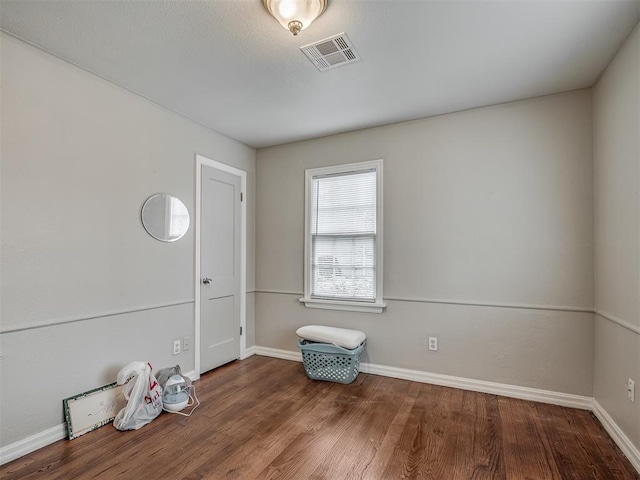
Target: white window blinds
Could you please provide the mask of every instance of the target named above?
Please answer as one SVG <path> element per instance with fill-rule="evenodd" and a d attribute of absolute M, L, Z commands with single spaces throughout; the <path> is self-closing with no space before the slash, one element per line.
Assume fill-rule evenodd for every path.
<path fill-rule="evenodd" d="M 313 176 L 311 183 L 310 227 L 311 239 L 311 297 L 368 302 L 376 302 L 376 249 L 377 173 L 375 168 L 353 172 Z"/>

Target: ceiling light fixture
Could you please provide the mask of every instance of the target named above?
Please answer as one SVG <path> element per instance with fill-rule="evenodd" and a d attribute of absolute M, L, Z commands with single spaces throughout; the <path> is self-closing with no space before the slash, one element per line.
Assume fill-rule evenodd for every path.
<path fill-rule="evenodd" d="M 327 0 L 263 0 L 263 5 L 268 12 L 277 19 L 282 26 L 290 31 L 295 37 L 301 31 L 308 27 L 312 22 L 324 12 L 327 4 Z"/>

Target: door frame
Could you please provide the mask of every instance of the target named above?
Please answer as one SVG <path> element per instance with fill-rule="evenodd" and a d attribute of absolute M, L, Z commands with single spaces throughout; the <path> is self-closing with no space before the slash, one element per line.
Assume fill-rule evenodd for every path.
<path fill-rule="evenodd" d="M 201 337 L 201 302 L 200 285 L 201 273 L 200 269 L 201 251 L 201 220 L 202 208 L 201 203 L 202 191 L 201 193 L 202 171 L 204 165 L 240 177 L 241 181 L 241 191 L 244 198 L 240 205 L 241 209 L 240 242 L 241 246 L 240 259 L 240 325 L 242 329 L 242 335 L 240 335 L 240 359 L 246 358 L 246 272 L 247 254 L 246 250 L 247 244 L 246 239 L 247 225 L 247 210 L 246 206 L 247 202 L 246 194 L 247 186 L 247 172 L 212 159 L 196 154 L 196 188 L 195 217 L 195 277 L 194 282 L 195 292 L 194 348 L 195 360 L 194 364 L 196 377 L 199 378 L 201 373 L 201 347 L 200 343 Z"/>

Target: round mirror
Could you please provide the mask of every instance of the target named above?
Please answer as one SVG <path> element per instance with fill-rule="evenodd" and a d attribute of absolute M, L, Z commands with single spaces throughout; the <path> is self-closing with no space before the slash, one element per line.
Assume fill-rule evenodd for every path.
<path fill-rule="evenodd" d="M 146 230 L 150 235 L 158 240 L 166 242 L 171 242 L 176 241 L 185 235 L 188 230 L 190 222 L 189 212 L 183 202 L 175 196 L 164 193 L 158 193 L 148 198 L 145 202 L 142 208 L 142 222 Z"/>

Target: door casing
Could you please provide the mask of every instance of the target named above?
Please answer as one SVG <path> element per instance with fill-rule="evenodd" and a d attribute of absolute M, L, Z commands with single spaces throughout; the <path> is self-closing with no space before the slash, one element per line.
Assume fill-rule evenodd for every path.
<path fill-rule="evenodd" d="M 196 377 L 199 378 L 201 373 L 201 361 L 200 357 L 201 349 L 200 341 L 201 331 L 200 285 L 201 273 L 200 269 L 201 249 L 201 218 L 202 212 L 201 195 L 202 166 L 208 166 L 231 174 L 241 178 L 241 191 L 244 197 L 241 203 L 240 264 L 240 324 L 243 332 L 240 338 L 240 359 L 246 358 L 246 245 L 246 221 L 247 215 L 246 208 L 247 200 L 246 196 L 247 172 L 200 155 L 196 155 L 196 191 L 195 214 L 195 276 L 194 280 L 195 300 L 194 341 L 195 369 Z"/>

